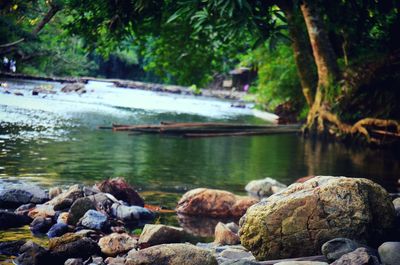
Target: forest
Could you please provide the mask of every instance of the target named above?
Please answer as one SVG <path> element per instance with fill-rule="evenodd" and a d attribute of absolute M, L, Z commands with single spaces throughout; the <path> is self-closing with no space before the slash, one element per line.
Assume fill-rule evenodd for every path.
<path fill-rule="evenodd" d="M 272 112 L 278 109 L 295 115 L 297 120 L 305 123 L 304 132 L 312 134 L 330 135 L 342 139 L 356 139 L 378 145 L 391 143 L 400 137 L 399 81 L 400 39 L 398 32 L 400 24 L 400 1 L 394 0 L 375 1 L 345 0 L 341 1 L 295 0 L 270 1 L 236 0 L 129 1 L 27 0 L 5 0 L 0 3 L 0 55 L 15 59 L 18 72 L 34 75 L 55 76 L 87 76 L 128 79 L 198 87 L 207 87 L 236 67 L 247 67 L 257 73 L 257 78 L 249 84 L 249 93 L 254 95 L 258 107 Z"/>

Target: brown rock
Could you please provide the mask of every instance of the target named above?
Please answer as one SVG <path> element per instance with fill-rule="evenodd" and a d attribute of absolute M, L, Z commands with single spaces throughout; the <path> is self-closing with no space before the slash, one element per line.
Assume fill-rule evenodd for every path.
<path fill-rule="evenodd" d="M 341 237 L 351 238 L 362 243 L 372 243 L 381 240 L 392 227 L 395 213 L 393 205 L 388 194 L 381 186 L 367 179 L 338 177 L 316 177 L 301 184 L 293 184 L 283 191 L 273 195 L 264 201 L 249 208 L 246 214 L 240 221 L 240 232 L 241 244 L 251 251 L 259 259 L 274 259 L 316 255 L 320 253 L 321 245 L 331 239 Z"/>
<path fill-rule="evenodd" d="M 37 217 L 41 217 L 45 218 L 50 217 L 50 218 L 54 216 L 55 214 L 55 210 L 54 212 L 53 206 L 49 205 L 37 205 L 36 207 L 30 210 L 29 209 L 28 216 L 33 219 L 34 219 Z"/>
<path fill-rule="evenodd" d="M 68 208 L 73 204 L 73 202 L 79 198 L 83 197 L 83 186 L 79 185 L 73 185 L 66 191 L 53 198 L 53 199 L 45 204 L 52 205 L 56 211 Z"/>
<path fill-rule="evenodd" d="M 241 217 L 246 211 L 248 207 L 258 202 L 259 201 L 251 197 L 237 196 L 227 191 L 201 188 L 199 188 L 186 192 L 178 203 L 176 210 L 179 213 L 183 213 L 189 215 L 209 216 L 216 217 Z"/>
<path fill-rule="evenodd" d="M 137 247 L 137 240 L 125 233 L 123 234 L 112 233 L 112 234 L 106 236 L 101 238 L 98 243 L 98 244 L 101 249 L 102 253 L 109 256 L 115 256 L 118 254 L 125 253 L 132 249 Z"/>
<path fill-rule="evenodd" d="M 378 258 L 370 253 L 366 248 L 359 248 L 354 251 L 346 254 L 341 257 L 341 258 L 330 264 L 333 265 L 378 265 L 380 264 Z"/>
<path fill-rule="evenodd" d="M 190 244 L 164 244 L 160 245 L 154 246 L 129 254 L 127 258 L 125 265 L 149 265 L 153 264 L 162 265 L 216 265 L 218 264 L 216 260 L 210 251 L 194 246 Z"/>
<path fill-rule="evenodd" d="M 220 245 L 233 245 L 240 244 L 240 239 L 238 235 L 237 234 L 239 227 L 234 223 L 223 224 L 222 222 L 219 222 L 215 228 L 215 238 L 214 243 Z"/>
<path fill-rule="evenodd" d="M 98 189 L 103 192 L 112 194 L 112 195 L 119 200 L 125 201 L 131 205 L 141 206 L 142 207 L 144 206 L 144 202 L 140 195 L 135 191 L 133 187 L 126 182 L 123 178 L 116 178 L 112 179 L 108 179 L 96 185 Z"/>
<path fill-rule="evenodd" d="M 182 228 L 158 224 L 146 224 L 144 227 L 139 239 L 139 244 L 141 248 L 156 245 L 168 243 L 179 243 L 184 241 L 187 235 Z"/>
<path fill-rule="evenodd" d="M 62 193 L 62 189 L 59 187 L 53 187 L 49 189 L 49 198 L 52 199 L 56 197 Z"/>
<path fill-rule="evenodd" d="M 84 237 L 85 236 L 73 233 L 67 233 L 59 237 L 51 238 L 49 241 L 49 248 L 50 250 L 54 249 L 59 246 L 65 244 L 78 240 Z"/>

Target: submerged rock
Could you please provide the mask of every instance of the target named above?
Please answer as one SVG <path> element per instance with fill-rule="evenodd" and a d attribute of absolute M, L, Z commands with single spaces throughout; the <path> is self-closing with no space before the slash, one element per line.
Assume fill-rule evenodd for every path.
<path fill-rule="evenodd" d="M 218 218 L 199 216 L 194 216 L 181 214 L 177 214 L 180 228 L 181 227 L 188 233 L 195 236 L 206 237 L 213 237 L 215 234 L 215 228 L 219 222 L 228 223 L 233 221 L 237 221 L 237 218 Z"/>
<path fill-rule="evenodd" d="M 184 242 L 188 235 L 187 235 L 182 228 L 164 225 L 158 224 L 146 224 L 144 227 L 142 232 L 139 238 L 139 244 L 141 248 L 156 245 L 168 243 L 177 243 Z"/>
<path fill-rule="evenodd" d="M 15 263 L 19 265 L 35 265 L 48 264 L 52 264 L 48 251 L 44 248 L 37 244 L 32 241 L 27 241 L 20 249 L 20 255 L 15 259 Z"/>
<path fill-rule="evenodd" d="M 347 265 L 345 264 L 354 265 L 380 265 L 378 258 L 374 255 L 367 250 L 369 249 L 363 248 L 359 248 L 354 251 L 346 254 L 344 255 L 339 259 L 332 263 L 330 264 L 333 265 Z"/>
<path fill-rule="evenodd" d="M 213 189 L 197 188 L 198 189 L 191 190 L 184 194 L 178 203 L 176 210 L 177 212 L 189 215 L 218 217 L 241 217 L 246 211 L 248 207 L 258 202 L 256 199 L 242 196 L 237 196 L 232 193 L 226 191 Z"/>
<path fill-rule="evenodd" d="M 240 244 L 240 239 L 237 233 L 239 229 L 238 225 L 232 222 L 233 223 L 224 224 L 220 221 L 215 228 L 215 238 L 214 243 L 220 245 L 233 245 Z"/>
<path fill-rule="evenodd" d="M 24 204 L 31 203 L 37 204 L 42 203 L 48 201 L 48 195 L 44 190 L 39 187 L 35 185 L 30 185 L 25 184 L 21 185 L 12 185 L 4 190 L 0 191 L 0 208 L 16 208 Z"/>
<path fill-rule="evenodd" d="M 367 179 L 362 179 L 339 177 L 316 177 L 301 184 L 293 184 L 283 191 L 273 195 L 264 201 L 249 208 L 245 216 L 241 219 L 239 232 L 242 245 L 251 251 L 259 259 L 274 259 L 316 255 L 320 253 L 322 244 L 331 239 L 339 237 L 346 237 L 354 239 L 362 243 L 375 242 L 382 239 L 393 226 L 394 214 L 394 208 L 388 193 L 379 185 Z"/>
<path fill-rule="evenodd" d="M 122 178 L 112 178 L 114 179 L 109 179 L 105 180 L 97 185 L 97 188 L 101 191 L 105 193 L 108 193 L 114 196 L 119 200 L 126 202 L 130 205 L 140 206 L 143 207 L 144 205 L 144 201 L 131 185 L 130 185 Z"/>
<path fill-rule="evenodd" d="M 0 229 L 4 229 L 20 227 L 26 225 L 30 223 L 31 219 L 28 217 L 23 215 L 15 214 L 15 213 L 2 210 L 0 210 Z"/>
<path fill-rule="evenodd" d="M 246 191 L 253 195 L 255 195 L 261 197 L 267 197 L 284 189 L 288 187 L 286 185 L 281 183 L 274 179 L 267 177 L 268 178 L 257 180 L 253 180 L 248 183 L 245 188 Z"/>
<path fill-rule="evenodd" d="M 65 85 L 62 89 L 61 87 L 61 91 L 65 93 L 70 93 L 74 92 L 80 94 L 86 93 L 87 92 L 85 88 L 85 84 L 77 82 L 75 83 L 73 83 Z"/>
<path fill-rule="evenodd" d="M 153 264 L 162 265 L 182 265 L 186 264 L 197 265 L 218 265 L 217 261 L 210 251 L 194 246 L 190 244 L 163 244 L 150 247 L 133 253 L 129 255 L 126 261 L 125 265 L 149 265 Z"/>
<path fill-rule="evenodd" d="M 137 206 L 126 206 L 116 203 L 114 203 L 111 208 L 111 215 L 116 218 L 121 220 L 129 224 L 130 223 L 144 223 L 154 219 L 155 216 L 154 213 L 145 208 Z"/>
<path fill-rule="evenodd" d="M 322 245 L 321 251 L 324 256 L 330 261 L 333 261 L 338 259 L 345 254 L 349 253 L 355 250 L 360 247 L 360 246 L 361 245 L 354 241 L 347 238 L 337 238 L 330 240 Z"/>
<path fill-rule="evenodd" d="M 384 242 L 378 249 L 379 255 L 383 264 L 386 265 L 398 265 L 400 262 L 400 242 Z"/>
<path fill-rule="evenodd" d="M 109 235 L 101 238 L 98 243 L 102 253 L 109 256 L 115 256 L 119 254 L 125 253 L 132 249 L 137 247 L 137 240 L 125 233 L 123 234 L 113 233 Z"/>

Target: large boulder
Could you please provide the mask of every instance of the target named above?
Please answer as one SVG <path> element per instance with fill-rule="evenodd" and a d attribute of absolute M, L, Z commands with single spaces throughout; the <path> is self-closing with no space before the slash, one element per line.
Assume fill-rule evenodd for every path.
<path fill-rule="evenodd" d="M 109 179 L 105 180 L 97 185 L 97 188 L 101 191 L 105 193 L 109 193 L 119 200 L 126 202 L 130 205 L 134 205 L 143 207 L 144 205 L 144 201 L 131 185 L 128 183 L 122 178 L 112 178 L 114 179 Z"/>
<path fill-rule="evenodd" d="M 4 190 L 0 191 L 0 208 L 16 208 L 24 204 L 31 203 L 39 204 L 48 201 L 48 194 L 44 190 L 37 186 L 33 185 L 24 184 L 22 185 L 12 185 Z"/>
<path fill-rule="evenodd" d="M 102 237 L 99 241 L 98 244 L 102 252 L 103 253 L 108 256 L 115 256 L 119 254 L 123 254 L 127 252 L 132 249 L 137 247 L 137 240 L 125 233 L 121 234 L 115 233 Z"/>
<path fill-rule="evenodd" d="M 241 217 L 246 211 L 248 207 L 258 202 L 256 199 L 249 197 L 235 195 L 227 191 L 202 188 L 198 188 L 189 191 L 182 196 L 177 205 L 176 210 L 179 213 L 190 215 L 218 217 Z"/>
<path fill-rule="evenodd" d="M 2 210 L 0 210 L 0 229 L 5 229 L 19 227 L 29 224 L 31 220 L 29 217 L 23 215 L 15 214 L 15 213 Z"/>
<path fill-rule="evenodd" d="M 154 246 L 135 252 L 129 254 L 127 258 L 125 265 L 150 265 L 152 264 L 163 265 L 218 265 L 217 261 L 210 251 L 194 246 L 190 244 L 164 244 L 160 245 Z"/>
<path fill-rule="evenodd" d="M 251 194 L 254 195 L 261 197 L 267 197 L 284 189 L 288 187 L 284 184 L 274 179 L 268 177 L 264 179 L 254 180 L 250 181 L 245 187 L 245 190 Z"/>
<path fill-rule="evenodd" d="M 71 186 L 68 190 L 58 195 L 48 202 L 45 204 L 52 205 L 54 209 L 54 210 L 59 211 L 57 210 L 62 210 L 68 208 L 72 205 L 75 200 L 84 196 L 83 191 L 83 186 L 81 185 L 76 184 L 76 185 Z"/>
<path fill-rule="evenodd" d="M 188 236 L 186 232 L 182 228 L 170 226 L 159 224 L 146 224 L 144 227 L 142 232 L 139 238 L 139 244 L 141 248 L 156 245 L 168 243 L 177 243 L 184 242 Z"/>
<path fill-rule="evenodd" d="M 241 227 L 239 232 L 242 245 L 249 249 L 257 259 L 275 259 L 315 255 L 319 254 L 323 243 L 334 238 L 341 237 L 351 238 L 360 242 L 373 244 L 382 239 L 392 227 L 395 214 L 393 205 L 387 192 L 379 185 L 369 180 L 343 177 L 328 177 L 320 176 L 300 184 L 293 184 L 283 191 L 275 194 L 250 208 L 240 222 Z"/>

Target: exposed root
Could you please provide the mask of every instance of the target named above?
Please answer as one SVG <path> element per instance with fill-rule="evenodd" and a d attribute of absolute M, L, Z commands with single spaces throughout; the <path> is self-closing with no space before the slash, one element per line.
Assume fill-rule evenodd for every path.
<path fill-rule="evenodd" d="M 379 145 L 390 142 L 394 140 L 400 140 L 400 122 L 395 120 L 391 120 L 372 118 L 365 118 L 360 120 L 353 125 L 348 124 L 341 121 L 338 116 L 327 110 L 321 108 L 314 112 L 314 117 L 309 117 L 306 129 L 312 130 L 313 128 L 317 130 L 318 134 L 322 134 L 327 132 L 331 135 L 338 137 L 352 136 L 353 137 L 358 135 L 364 137 L 367 142 Z"/>

